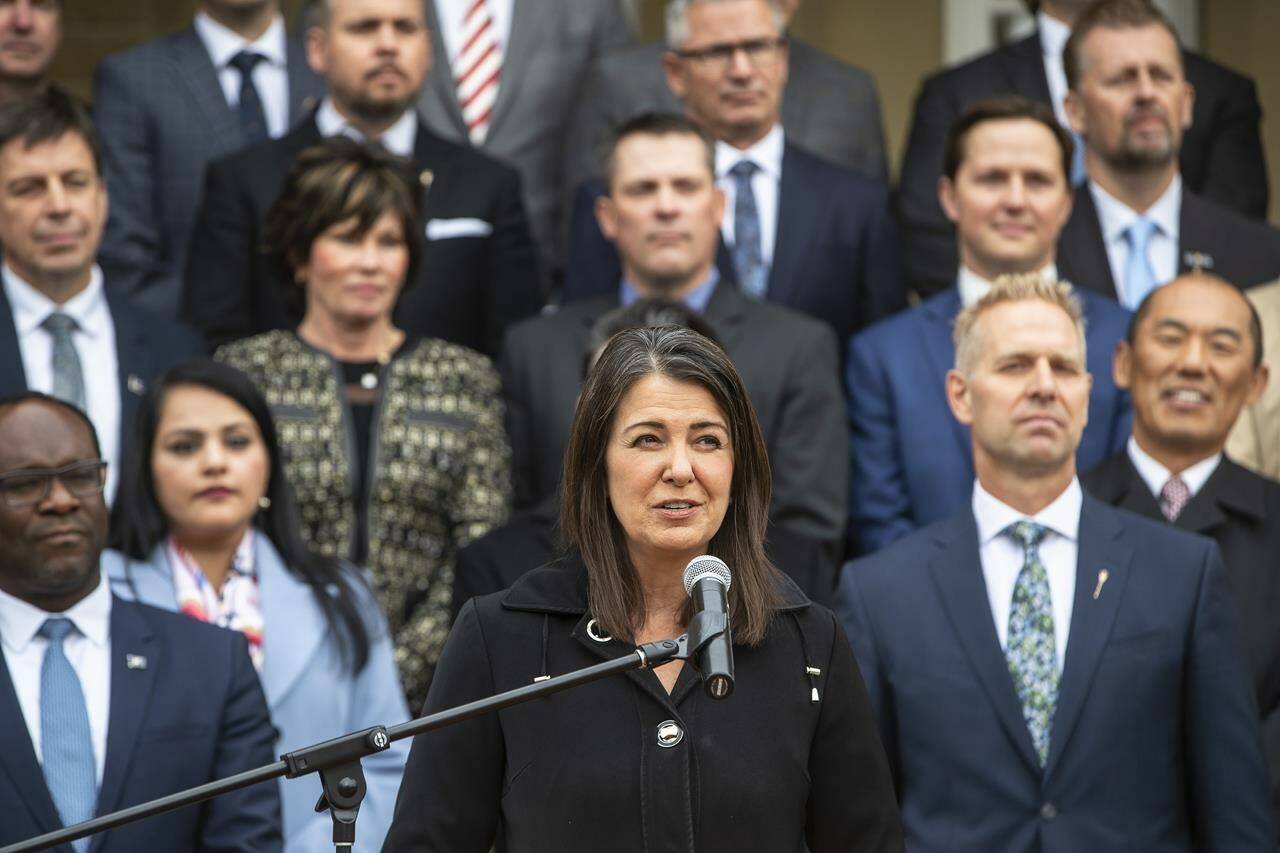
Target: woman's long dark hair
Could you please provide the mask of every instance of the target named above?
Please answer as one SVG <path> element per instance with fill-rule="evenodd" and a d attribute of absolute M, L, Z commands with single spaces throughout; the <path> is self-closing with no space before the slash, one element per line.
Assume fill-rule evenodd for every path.
<path fill-rule="evenodd" d="M 345 571 L 337 560 L 311 552 L 300 537 L 301 519 L 287 479 L 269 406 L 252 381 L 235 367 L 205 359 L 189 361 L 168 371 L 152 384 L 139 405 L 122 462 L 119 491 L 111 515 L 110 546 L 137 560 L 148 560 L 155 547 L 169 534 L 169 524 L 157 500 L 152 476 L 151 459 L 160 416 L 169 390 L 184 386 L 200 387 L 226 396 L 244 408 L 254 420 L 263 439 L 269 459 L 269 477 L 266 494 L 271 505 L 257 513 L 255 527 L 270 539 L 289 571 L 308 584 L 336 641 L 342 663 L 356 673 L 363 669 L 369 658 L 370 630 L 357 605 L 359 599 L 371 600 L 370 590 L 353 588 L 360 583 L 355 572 Z"/>

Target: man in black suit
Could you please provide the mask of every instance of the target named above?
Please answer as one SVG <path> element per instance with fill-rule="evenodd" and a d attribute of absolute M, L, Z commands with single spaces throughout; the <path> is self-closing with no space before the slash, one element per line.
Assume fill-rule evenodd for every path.
<path fill-rule="evenodd" d="M 609 162 L 609 193 L 596 203 L 600 225 L 622 255 L 623 274 L 613 280 L 611 292 L 563 307 L 558 313 L 521 322 L 508 333 L 501 361 L 517 508 L 529 507 L 557 490 L 593 325 L 606 313 L 641 296 L 661 296 L 682 302 L 704 315 L 743 377 L 761 424 L 773 471 L 772 520 L 804 536 L 834 543 L 842 537 L 847 493 L 847 450 L 841 390 L 837 379 L 837 340 L 823 324 L 787 309 L 744 297 L 731 279 L 718 273 L 714 261 L 724 197 L 713 181 L 714 144 L 688 121 L 676 115 L 644 114 L 621 126 Z"/>
<path fill-rule="evenodd" d="M 1038 28 L 1035 34 L 926 79 L 916 101 L 908 143 L 904 157 L 898 203 L 911 285 L 924 294 L 948 287 L 958 260 L 952 230 L 937 202 L 936 184 L 941 172 L 944 134 L 959 113 L 975 101 L 992 94 L 1017 93 L 1052 105 L 1062 125 L 1069 123 L 1062 103 L 1067 86 L 1060 56 L 1070 29 L 1093 0 L 1033 0 Z M 1268 209 L 1267 177 L 1260 132 L 1261 111 L 1253 81 L 1195 53 L 1181 52 L 1186 78 L 1195 89 L 1194 119 L 1179 152 L 1181 175 L 1191 191 L 1253 218 L 1264 219 Z"/>
<path fill-rule="evenodd" d="M 306 63 L 301 40 L 287 35 L 278 0 L 200 0 L 192 26 L 104 58 L 94 76 L 94 116 L 103 140 L 106 176 L 111 202 L 102 262 L 114 288 L 167 317 L 177 316 L 188 245 L 207 163 L 255 143 L 284 135 L 323 95 L 323 85 Z"/>
<path fill-rule="evenodd" d="M 397 324 L 412 336 L 435 336 L 493 355 L 508 324 L 536 312 L 542 303 L 535 252 L 521 198 L 520 180 L 516 171 L 468 147 L 441 139 L 424 127 L 412 108 L 431 62 L 422 0 L 326 0 L 315 5 L 307 38 L 308 62 L 326 80 L 327 94 L 317 110 L 286 136 L 215 161 L 210 167 L 189 250 L 182 315 L 203 329 L 213 345 L 271 329 L 293 327 L 300 318 L 289 311 L 275 268 L 260 250 L 263 222 L 300 150 L 338 133 L 375 141 L 416 164 L 426 198 L 425 244 L 415 286 L 407 288 L 396 311 Z"/>
<path fill-rule="evenodd" d="M 1242 288 L 1274 279 L 1280 274 L 1280 233 L 1194 194 L 1179 172 L 1178 154 L 1186 128 L 1191 127 L 1196 92 L 1183 74 L 1183 60 L 1171 22 L 1147 0 L 1105 0 L 1089 8 L 1079 19 L 1062 55 L 1069 90 L 1064 103 L 1072 128 L 1083 139 L 1088 180 L 1060 237 L 1058 255 L 1062 274 L 1080 286 L 1111 296 L 1133 311 L 1148 292 L 1190 268 L 1207 268 Z"/>
<path fill-rule="evenodd" d="M 108 206 L 96 133 L 84 108 L 55 86 L 39 94 L 0 107 L 0 280 L 0 395 L 29 389 L 54 394 L 85 410 L 97 428 L 108 467 L 107 496 L 114 494 L 116 468 L 132 416 L 147 385 L 164 370 L 204 350 L 197 332 L 137 307 L 110 286 L 96 262 Z"/>
<path fill-rule="evenodd" d="M 733 274 L 745 295 L 794 308 L 829 323 L 841 340 L 862 327 L 907 306 L 897 236 L 889 209 L 886 182 L 827 162 L 796 144 L 780 119 L 781 98 L 789 72 L 789 48 L 780 6 L 773 0 L 692 0 L 676 4 L 668 19 L 668 44 L 675 46 L 661 57 L 668 85 L 689 118 L 707 130 L 716 141 L 715 177 L 728 200 L 721 228 L 724 247 L 717 262 L 722 275 Z M 597 184 L 580 190 L 572 217 L 563 299 L 566 303 L 585 296 L 608 293 L 619 276 L 617 254 L 600 233 L 591 209 L 604 190 Z"/>
<path fill-rule="evenodd" d="M 1116 384 L 1131 391 L 1135 424 L 1126 450 L 1095 468 L 1082 481 L 1086 489 L 1107 503 L 1211 537 L 1218 543 L 1240 608 L 1263 726 L 1264 741 L 1271 772 L 1273 805 L 1280 814 L 1280 621 L 1275 616 L 1280 607 L 1280 483 L 1245 469 L 1222 454 L 1227 437 L 1242 408 L 1260 397 L 1268 379 L 1258 318 L 1244 294 L 1222 279 L 1200 273 L 1182 277 L 1152 293 L 1133 317 L 1127 340 L 1118 344 L 1114 366 Z"/>

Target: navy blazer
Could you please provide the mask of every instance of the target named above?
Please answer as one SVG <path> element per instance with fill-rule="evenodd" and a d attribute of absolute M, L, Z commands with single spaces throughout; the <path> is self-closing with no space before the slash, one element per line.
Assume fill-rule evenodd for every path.
<path fill-rule="evenodd" d="M 113 598 L 110 619 L 111 657 L 110 704 L 104 771 L 95 814 L 101 815 L 272 763 L 275 736 L 264 696 L 243 635 L 150 607 Z M 136 853 L 140 851 L 281 851 L 282 843 L 279 788 L 274 784 L 255 786 L 93 836 L 89 853 Z M 10 844 L 63 827 L 49 794 L 4 659 L 0 656 L 0 831 L 0 844 Z M 70 845 L 61 845 L 58 853 L 70 853 Z"/>
<path fill-rule="evenodd" d="M 927 528 L 879 553 L 845 566 L 836 604 L 870 693 L 897 787 L 909 852 L 961 853 L 1106 853 L 1276 850 L 1258 720 L 1239 622 L 1218 549 L 1212 541 L 1114 508 L 1083 496 L 1073 612 L 1046 766 L 1040 767 L 994 623 L 981 565 L 975 520 L 970 510 Z"/>
<path fill-rule="evenodd" d="M 118 366 L 118 381 L 121 398 L 120 420 L 121 440 L 119 445 L 123 454 L 129 443 L 129 426 L 142 396 L 151 382 L 168 369 L 188 359 L 204 355 L 204 342 L 198 333 L 184 324 L 160 316 L 133 303 L 121 293 L 106 285 L 104 290 L 115 329 Z M 0 394 L 12 394 L 28 390 L 27 381 L 11 307 L 4 292 L 0 288 Z"/>
<path fill-rule="evenodd" d="M 969 430 L 954 420 L 945 396 L 945 375 L 954 365 L 953 322 L 961 307 L 958 288 L 953 287 L 855 336 L 850 343 L 846 371 L 851 455 L 850 534 L 855 554 L 872 553 L 916 529 L 956 513 L 969 504 L 974 476 Z M 1115 387 L 1111 366 L 1115 344 L 1125 336 L 1129 312 L 1111 301 L 1078 289 L 1086 321 L 1087 367 L 1093 378 L 1087 424 L 1077 454 L 1077 465 L 1084 472 L 1124 447 L 1130 431 L 1131 413 L 1129 395 Z"/>
<path fill-rule="evenodd" d="M 888 188 L 882 180 L 863 176 L 812 155 L 788 139 L 784 149 L 778 206 L 777 238 L 766 293 L 767 300 L 810 315 L 830 324 L 841 342 L 854 332 L 907 306 L 896 227 L 889 211 Z M 622 267 L 613 246 L 601 233 L 594 215 L 595 200 L 606 192 L 600 181 L 588 181 L 579 188 L 571 218 L 568 258 L 562 297 L 564 303 L 615 292 Z M 717 261 L 723 278 L 736 279 L 730 255 L 722 240 Z"/>

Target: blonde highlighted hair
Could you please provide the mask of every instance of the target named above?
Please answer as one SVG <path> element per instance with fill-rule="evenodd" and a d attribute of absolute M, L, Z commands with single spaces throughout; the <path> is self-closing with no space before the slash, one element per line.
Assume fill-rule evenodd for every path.
<path fill-rule="evenodd" d="M 953 334 L 955 349 L 955 369 L 966 376 L 971 375 L 981 357 L 984 343 L 978 322 L 982 314 L 989 309 L 1003 303 L 1039 300 L 1058 307 L 1069 316 L 1078 332 L 1082 363 L 1086 354 L 1085 325 L 1081 304 L 1070 283 L 1046 277 L 1038 273 L 1008 274 L 998 277 L 989 291 L 972 305 L 963 309 L 955 319 Z"/>

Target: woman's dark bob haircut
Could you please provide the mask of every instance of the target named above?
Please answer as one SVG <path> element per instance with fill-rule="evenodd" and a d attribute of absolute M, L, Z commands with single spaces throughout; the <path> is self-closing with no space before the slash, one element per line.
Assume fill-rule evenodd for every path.
<path fill-rule="evenodd" d="M 779 574 L 765 554 L 763 545 L 771 493 L 771 477 L 767 453 L 748 394 L 736 369 L 720 347 L 690 329 L 673 325 L 625 329 L 610 340 L 588 375 L 578 402 L 565 459 L 561 515 L 562 531 L 568 544 L 578 549 L 588 569 L 590 609 L 602 629 L 613 636 L 633 640 L 646 615 L 644 595 L 630 558 L 625 533 L 609 503 L 605 456 L 621 401 L 635 384 L 647 376 L 658 375 L 680 382 L 693 382 L 706 389 L 728 420 L 733 458 L 731 500 L 722 525 L 712 539 L 708 550 L 733 569 L 733 583 L 728 594 L 734 642 L 753 646 L 761 642 L 780 598 L 778 590 Z"/>
<path fill-rule="evenodd" d="M 297 269 L 309 260 L 313 245 L 326 230 L 344 221 L 355 220 L 354 236 L 363 237 L 385 213 L 392 212 L 400 223 L 410 256 L 404 287 L 413 283 L 422 248 L 419 223 L 422 215 L 422 193 L 412 164 L 406 159 L 391 154 L 379 146 L 370 146 L 339 134 L 301 152 L 292 166 L 281 194 L 267 214 L 264 226 L 264 247 L 275 263 L 292 308 L 301 308 L 305 295 L 296 278 Z"/>
<path fill-rule="evenodd" d="M 369 657 L 371 633 L 355 602 L 372 598 L 369 588 L 352 588 L 360 582 L 355 571 L 345 571 L 339 561 L 310 552 L 300 536 L 301 518 L 287 480 L 273 420 L 267 402 L 249 377 L 230 365 L 201 358 L 174 367 L 153 382 L 140 403 L 131 428 L 122 467 L 119 490 L 111 515 L 110 546 L 135 560 L 150 560 L 153 551 L 171 532 L 156 495 L 151 464 L 158 427 L 168 395 L 174 388 L 193 387 L 205 389 L 229 398 L 248 412 L 262 437 L 268 455 L 269 475 L 266 493 L 271 505 L 255 514 L 254 526 L 273 543 L 288 570 L 305 582 L 314 595 L 331 632 L 336 635 L 341 660 L 356 673 L 363 669 Z M 267 626 L 266 630 L 288 630 L 288 626 Z"/>

